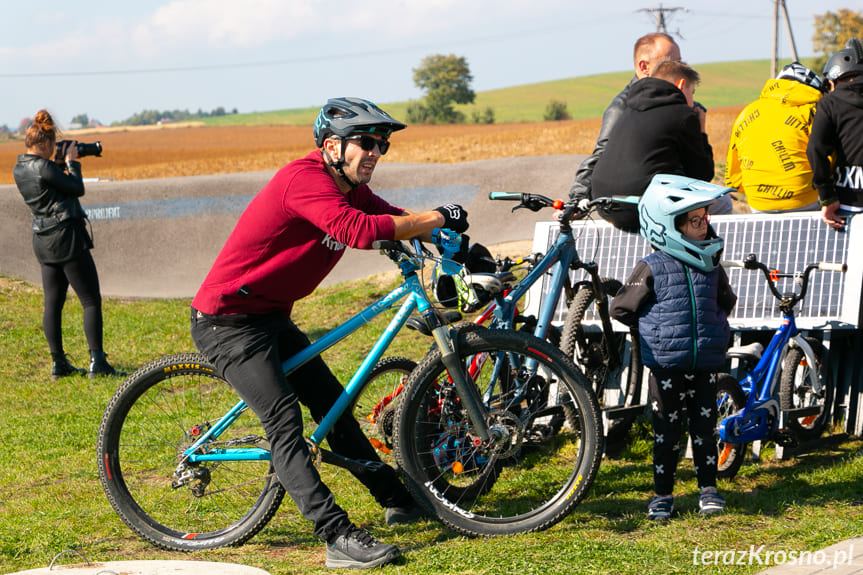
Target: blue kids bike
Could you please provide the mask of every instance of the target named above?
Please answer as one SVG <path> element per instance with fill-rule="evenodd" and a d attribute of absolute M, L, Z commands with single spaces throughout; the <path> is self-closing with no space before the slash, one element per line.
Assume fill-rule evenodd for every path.
<path fill-rule="evenodd" d="M 790 274 L 770 270 L 751 253 L 744 261 L 724 261 L 722 266 L 758 270 L 762 272 L 782 314 L 782 321 L 766 349 L 758 343 L 742 348 L 729 350 L 728 357 L 742 360 L 752 367 L 740 382 L 730 375 L 721 373 L 717 381 L 718 429 L 718 477 L 730 478 L 736 475 L 744 459 L 748 444 L 757 440 L 771 440 L 782 446 L 794 446 L 799 442 L 818 438 L 829 421 L 834 390 L 829 369 L 824 364 L 824 349 L 818 340 L 800 335 L 795 320 L 794 307 L 805 298 L 813 270 L 846 272 L 846 264 L 821 262 L 807 265 L 802 274 Z M 781 293 L 775 285 L 782 278 L 793 278 L 800 283 L 799 292 Z"/>
<path fill-rule="evenodd" d="M 407 245 L 401 242 L 378 242 L 377 247 L 401 268 L 402 284 L 282 364 L 286 374 L 333 346 L 377 316 L 403 302 L 346 387 L 344 393 L 307 439 L 315 462 L 375 471 L 381 463 L 348 459 L 321 447 L 334 423 L 362 396 L 369 374 L 413 312 L 418 312 L 436 343 L 407 380 L 399 401 L 403 417 L 396 423 L 397 455 L 407 488 L 427 511 L 463 534 L 485 536 L 543 530 L 564 518 L 585 496 L 596 475 L 602 453 L 602 432 L 597 402 L 584 375 L 557 348 L 529 334 L 506 330 L 456 331 L 443 324 L 417 273 L 434 257 L 416 239 Z M 112 397 L 101 420 L 97 445 L 99 474 L 106 496 L 121 519 L 142 538 L 163 549 L 187 551 L 242 544 L 265 526 L 281 504 L 285 491 L 273 471 L 268 443 L 259 421 L 205 357 L 191 353 L 168 356 L 152 361 L 129 376 Z M 566 424 L 553 436 L 536 431 L 546 419 L 563 416 Z M 483 356 L 482 366 L 473 360 Z"/>

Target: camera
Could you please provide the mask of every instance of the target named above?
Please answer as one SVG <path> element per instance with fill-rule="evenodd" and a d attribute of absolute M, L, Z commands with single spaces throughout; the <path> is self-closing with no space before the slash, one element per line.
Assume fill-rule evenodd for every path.
<path fill-rule="evenodd" d="M 76 145 L 78 153 L 78 157 L 92 156 L 101 157 L 102 147 L 100 140 L 93 143 L 82 143 L 78 142 Z M 73 141 L 69 140 L 63 140 L 56 143 L 55 162 L 62 163 L 64 160 L 66 147 Z"/>

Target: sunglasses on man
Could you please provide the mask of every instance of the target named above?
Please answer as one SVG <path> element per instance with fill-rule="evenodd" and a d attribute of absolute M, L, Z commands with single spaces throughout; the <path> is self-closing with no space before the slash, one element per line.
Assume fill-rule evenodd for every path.
<path fill-rule="evenodd" d="M 356 140 L 363 151 L 369 152 L 374 150 L 376 145 L 379 149 L 381 155 L 385 155 L 389 149 L 390 141 L 383 139 L 377 139 L 367 135 L 355 135 L 344 138 L 347 140 Z"/>

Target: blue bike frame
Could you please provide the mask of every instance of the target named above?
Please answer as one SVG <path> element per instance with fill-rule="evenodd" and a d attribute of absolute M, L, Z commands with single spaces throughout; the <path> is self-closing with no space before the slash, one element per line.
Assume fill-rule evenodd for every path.
<path fill-rule="evenodd" d="M 287 375 L 347 337 L 382 313 L 394 307 L 403 298 L 407 297 L 397 312 L 347 385 L 339 398 L 311 435 L 310 440 L 318 447 L 339 418 L 364 389 L 369 374 L 413 312 L 417 310 L 424 319 L 435 314 L 417 274 L 422 265 L 412 258 L 404 258 L 398 263 L 405 280 L 402 284 L 336 328 L 329 332 L 300 352 L 283 362 L 282 367 Z M 184 461 L 190 463 L 209 461 L 241 461 L 270 460 L 269 450 L 257 448 L 228 449 L 202 447 L 207 443 L 216 439 L 249 408 L 241 399 L 232 409 L 207 431 L 184 452 Z M 433 331 L 439 347 L 444 351 L 450 345 L 442 334 L 440 327 Z M 481 437 L 488 434 L 488 428 L 481 424 L 477 430 Z M 449 369 L 456 385 L 460 385 L 458 374 Z M 420 253 L 419 240 L 414 240 L 415 249 Z M 472 414 L 484 423 L 481 413 Z"/>
<path fill-rule="evenodd" d="M 781 371 L 781 366 L 790 344 L 799 347 L 803 352 L 810 365 L 816 365 L 815 354 L 808 342 L 799 334 L 793 314 L 783 313 L 782 322 L 756 366 L 748 372 L 744 380 L 740 382 L 741 387 L 747 395 L 747 402 L 742 410 L 722 420 L 719 424 L 719 439 L 729 443 L 747 443 L 766 438 L 770 432 L 770 421 L 778 422 L 780 407 L 774 396 L 775 387 Z M 813 380 L 814 392 L 820 392 L 818 378 Z"/>

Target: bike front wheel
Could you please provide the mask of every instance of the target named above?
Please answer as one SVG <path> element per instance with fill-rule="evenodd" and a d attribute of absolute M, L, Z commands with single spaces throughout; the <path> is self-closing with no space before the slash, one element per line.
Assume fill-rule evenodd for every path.
<path fill-rule="evenodd" d="M 99 474 L 103 488 L 112 506 L 122 520 L 143 539 L 163 549 L 189 551 L 242 544 L 261 530 L 277 511 L 285 493 L 268 460 L 250 461 L 216 461 L 193 464 L 187 463 L 183 453 L 203 433 L 217 423 L 240 400 L 227 382 L 216 374 L 213 366 L 199 354 L 182 354 L 163 357 L 140 368 L 123 382 L 106 407 L 100 426 L 97 445 Z M 221 448 L 241 449 L 248 448 L 269 449 L 262 426 L 253 412 L 247 410 L 217 440 L 203 446 L 200 451 L 212 453 Z"/>
<path fill-rule="evenodd" d="M 801 347 L 790 347 L 783 365 L 779 391 L 780 407 L 785 412 L 788 429 L 802 442 L 818 438 L 826 427 L 830 417 L 834 391 L 830 371 L 823 362 L 824 351 L 821 343 L 812 338 L 805 338 L 812 348 L 815 356 L 815 365 L 810 365 Z"/>
<path fill-rule="evenodd" d="M 494 536 L 542 530 L 560 521 L 584 498 L 597 473 L 602 454 L 602 431 L 597 402 L 586 379 L 558 349 L 536 337 L 508 330 L 485 330 L 459 334 L 456 343 L 458 358 L 489 414 L 488 425 L 498 438 L 484 443 L 476 434 L 467 414 L 466 402 L 448 376 L 439 351 L 432 351 L 417 365 L 402 396 L 396 422 L 396 456 L 407 485 L 417 500 L 447 525 L 468 536 Z M 566 423 L 554 433 L 548 421 L 564 415 Z"/>
<path fill-rule="evenodd" d="M 730 374 L 719 374 L 716 386 L 717 410 L 717 423 L 743 409 L 746 403 L 746 397 L 739 383 Z M 739 470 L 743 462 L 748 447 L 748 443 L 732 443 L 719 440 L 717 432 L 717 477 L 728 479 L 733 478 Z"/>

